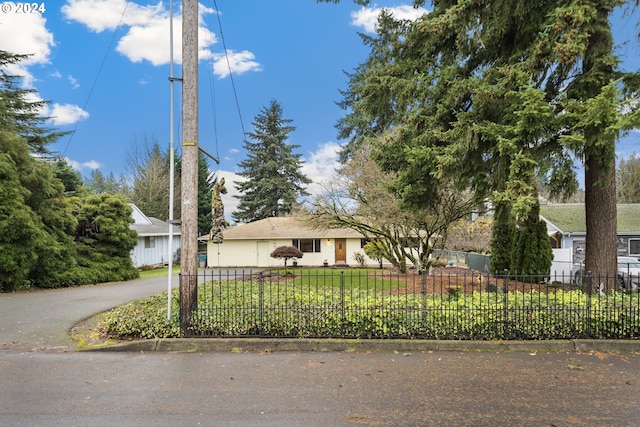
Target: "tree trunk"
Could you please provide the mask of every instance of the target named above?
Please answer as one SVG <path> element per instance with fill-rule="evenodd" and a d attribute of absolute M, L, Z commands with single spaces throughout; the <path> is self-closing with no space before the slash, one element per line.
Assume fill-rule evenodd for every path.
<path fill-rule="evenodd" d="M 617 216 L 615 174 L 615 136 L 606 131 L 606 120 L 602 123 L 596 123 L 585 129 L 585 150 L 584 154 L 585 176 L 586 247 L 585 266 L 586 272 L 590 271 L 595 275 L 591 286 L 597 291 L 602 283 L 604 292 L 609 292 L 616 282 L 617 262 Z M 603 86 L 607 85 L 614 76 L 613 43 L 609 20 L 610 8 L 602 2 L 595 2 L 597 9 L 597 16 L 591 24 L 593 30 L 583 60 L 583 71 L 579 85 L 583 88 L 584 100 L 598 96 Z M 599 280 L 599 276 L 608 275 L 611 280 Z"/>
<path fill-rule="evenodd" d="M 615 159 L 613 159 L 608 172 L 600 163 L 598 158 L 592 155 L 585 160 L 585 200 L 586 222 L 586 246 L 585 271 L 594 273 L 593 287 L 595 292 L 601 283 L 605 286 L 603 291 L 608 292 L 614 287 L 617 268 L 617 214 L 615 176 Z M 601 174 L 609 172 L 609 185 L 602 186 Z M 599 280 L 598 277 L 607 274 L 611 280 Z"/>

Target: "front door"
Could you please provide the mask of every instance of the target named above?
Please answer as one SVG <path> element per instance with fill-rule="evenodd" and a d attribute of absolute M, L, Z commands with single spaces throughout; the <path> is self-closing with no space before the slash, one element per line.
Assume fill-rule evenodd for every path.
<path fill-rule="evenodd" d="M 338 264 L 346 264 L 346 239 L 336 239 L 335 242 L 335 263 Z"/>

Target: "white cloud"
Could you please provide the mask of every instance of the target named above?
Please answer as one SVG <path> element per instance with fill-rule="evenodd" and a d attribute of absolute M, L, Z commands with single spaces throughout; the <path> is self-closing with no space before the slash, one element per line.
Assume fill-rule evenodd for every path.
<path fill-rule="evenodd" d="M 168 14 L 161 1 L 156 5 L 143 6 L 126 0 L 67 0 L 67 4 L 64 5 L 61 10 L 63 14 L 67 19 L 81 23 L 85 25 L 91 30 L 97 33 L 107 30 L 115 30 L 119 25 L 132 26 L 144 26 L 150 21 L 154 21 L 158 16 L 162 16 L 165 12 L 168 17 Z"/>
<path fill-rule="evenodd" d="M 338 158 L 338 154 L 341 149 L 340 145 L 334 142 L 329 142 L 322 145 L 317 151 L 310 154 L 302 167 L 302 173 L 314 182 L 308 186 L 307 191 L 313 196 L 320 194 L 323 190 L 322 184 L 331 178 L 336 175 L 336 170 L 339 165 Z"/>
<path fill-rule="evenodd" d="M 23 54 L 30 55 L 27 59 L 17 64 L 10 65 L 6 69 L 9 74 L 23 77 L 23 83 L 26 87 L 33 88 L 33 77 L 28 70 L 29 66 L 35 64 L 48 64 L 50 61 L 51 46 L 55 46 L 53 34 L 48 31 L 46 27 L 46 20 L 42 14 L 38 13 L 0 13 L 0 49 L 9 52 L 16 54 Z"/>
<path fill-rule="evenodd" d="M 88 27 L 91 31 L 100 32 L 107 30 L 114 30 L 119 27 L 127 28 L 126 33 L 118 42 L 116 50 L 134 63 L 147 61 L 156 66 L 168 64 L 170 60 L 169 26 L 170 14 L 163 2 L 153 5 L 144 6 L 124 0 L 68 0 L 62 11 L 67 19 L 81 23 Z M 222 55 L 213 53 L 211 49 L 217 42 L 216 35 L 204 26 L 204 16 L 216 12 L 200 3 L 199 12 L 199 26 L 198 43 L 200 60 L 206 60 Z M 182 19 L 180 13 L 173 13 L 173 58 L 176 63 L 181 63 L 182 53 Z M 237 69 L 239 73 L 251 70 L 259 70 L 259 66 L 252 64 L 249 68 L 245 61 L 238 60 Z M 247 52 L 251 56 L 253 60 L 253 54 Z"/>
<path fill-rule="evenodd" d="M 352 21 L 352 25 L 364 28 L 365 31 L 371 33 L 375 33 L 379 14 L 384 9 L 391 13 L 394 18 L 398 20 L 415 20 L 429 12 L 422 7 L 418 8 L 408 5 L 402 5 L 397 7 L 385 8 L 370 8 L 364 7 L 357 11 L 351 13 Z"/>
<path fill-rule="evenodd" d="M 231 73 L 239 75 L 249 71 L 262 71 L 259 63 L 255 61 L 255 55 L 249 51 L 235 52 L 231 50 L 227 50 L 227 56 L 223 53 L 217 53 L 212 56 L 215 61 L 213 67 L 213 73 L 220 78 L 226 77 L 230 74 L 229 69 Z"/>
<path fill-rule="evenodd" d="M 86 162 L 80 162 L 66 158 L 65 159 L 66 161 L 74 170 L 81 171 L 85 169 L 95 170 L 100 169 L 101 165 L 99 162 L 93 160 Z"/>
<path fill-rule="evenodd" d="M 50 117 L 53 123 L 58 126 L 73 124 L 89 117 L 89 113 L 78 106 L 69 104 L 62 104 L 54 103 L 49 111 L 46 115 Z"/>
<path fill-rule="evenodd" d="M 334 142 L 329 142 L 319 147 L 316 152 L 312 152 L 304 162 L 300 171 L 314 182 L 308 186 L 307 191 L 313 196 L 320 194 L 323 190 L 321 184 L 326 180 L 333 176 L 338 165 L 338 153 L 341 148 L 340 145 Z M 247 179 L 234 172 L 230 171 L 217 171 L 218 178 L 222 177 L 225 178 L 225 185 L 228 192 L 221 196 L 225 211 L 225 216 L 229 222 L 232 222 L 231 214 L 237 210 L 239 201 L 235 196 L 241 195 L 236 187 L 234 182 L 242 182 Z"/>
<path fill-rule="evenodd" d="M 78 83 L 76 78 L 70 75 L 67 77 L 72 87 L 72 89 L 76 89 L 80 87 L 80 86 Z"/>

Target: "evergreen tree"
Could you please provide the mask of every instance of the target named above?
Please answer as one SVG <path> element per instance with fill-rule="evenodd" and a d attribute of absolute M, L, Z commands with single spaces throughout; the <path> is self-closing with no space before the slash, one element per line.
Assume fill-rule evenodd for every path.
<path fill-rule="evenodd" d="M 65 195 L 69 196 L 78 195 L 83 192 L 87 191 L 84 185 L 82 177 L 79 172 L 75 171 L 63 157 L 56 157 L 51 164 L 55 175 L 62 183 L 64 186 Z"/>
<path fill-rule="evenodd" d="M 133 220 L 131 215 L 132 210 L 122 195 L 98 194 L 82 198 L 75 198 L 77 225 L 74 235 L 77 244 L 78 262 L 79 270 L 85 270 L 85 275 L 78 274 L 82 281 L 76 284 L 87 283 L 98 283 L 110 281 L 127 280 L 138 277 L 138 271 L 133 267 L 130 254 L 137 242 L 136 232 L 129 227 Z"/>
<path fill-rule="evenodd" d="M 50 102 L 46 101 L 34 101 L 29 99 L 31 95 L 38 92 L 33 89 L 24 89 L 20 87 L 20 77 L 7 74 L 5 70 L 6 66 L 18 63 L 26 59 L 29 55 L 15 55 L 0 49 L 0 109 L 3 113 L 0 117 L 0 128 L 7 130 L 16 135 L 25 138 L 31 152 L 42 155 L 49 154 L 48 145 L 54 142 L 67 133 L 63 132 L 57 132 L 45 127 L 44 123 L 50 118 L 40 116 L 40 112 Z"/>
<path fill-rule="evenodd" d="M 433 10 L 411 25 L 392 45 L 386 65 L 369 69 L 360 78 L 361 97 L 355 107 L 372 114 L 381 107 L 380 98 L 398 117 L 387 133 L 376 136 L 374 156 L 383 169 L 398 174 L 390 188 L 399 194 L 407 207 L 416 207 L 433 201 L 438 180 L 442 175 L 454 175 L 463 187 L 470 186 L 479 197 L 493 196 L 494 203 L 502 200 L 511 204 L 514 214 L 523 217 L 538 201 L 529 181 L 519 178 L 535 172 L 545 176 L 555 193 L 571 194 L 577 187 L 573 165 L 573 156 L 583 159 L 585 167 L 585 200 L 587 223 L 587 269 L 604 273 L 616 271 L 615 139 L 623 132 L 639 124 L 638 107 L 635 100 L 638 89 L 638 73 L 622 73 L 617 69 L 618 59 L 614 54 L 609 17 L 619 6 L 635 4 L 613 0 L 562 1 L 544 0 L 517 3 L 484 1 L 462 2 L 446 0 L 433 2 Z M 501 193 L 490 179 L 500 159 L 506 156 L 509 161 L 509 175 Z M 413 4 L 424 5 L 425 1 L 415 0 Z"/>
<path fill-rule="evenodd" d="M 57 286 L 59 282 L 64 282 L 66 273 L 75 265 L 73 241 L 70 235 L 75 227 L 75 221 L 66 198 L 63 197 L 64 188 L 62 184 L 54 175 L 50 165 L 31 156 L 25 139 L 0 129 L 0 291 L 9 291 L 26 286 L 48 287 Z"/>
<path fill-rule="evenodd" d="M 234 183 L 240 192 L 238 210 L 232 214 L 234 219 L 239 222 L 250 222 L 264 218 L 288 215 L 293 210 L 298 197 L 308 195 L 304 187 L 312 181 L 301 173 L 301 155 L 292 151 L 300 146 L 286 144 L 289 134 L 296 128 L 289 124 L 293 121 L 282 118 L 282 109 L 279 103 L 274 100 L 269 106 L 262 109 L 253 122 L 255 132 L 249 133 L 250 140 L 246 140 L 244 145 L 248 157 L 239 164 L 243 171 L 238 174 L 247 180 Z"/>
<path fill-rule="evenodd" d="M 495 205 L 493 228 L 491 243 L 490 245 L 491 249 L 490 257 L 492 274 L 501 275 L 506 271 L 510 271 L 512 264 L 512 257 L 515 244 L 516 232 L 516 223 L 509 204 L 503 202 Z"/>
<path fill-rule="evenodd" d="M 546 223 L 540 217 L 540 210 L 539 205 L 534 205 L 518 228 L 514 253 L 512 259 L 511 272 L 516 274 L 523 275 L 531 274 L 536 275 L 547 275 L 550 270 L 553 258 L 553 254 L 549 237 L 547 231 Z"/>
<path fill-rule="evenodd" d="M 207 160 L 201 152 L 198 153 L 198 235 L 209 233 L 212 222 L 212 194 L 213 186 L 207 180 L 209 173 L 208 164 Z"/>
<path fill-rule="evenodd" d="M 112 172 L 111 172 L 106 176 L 98 169 L 91 171 L 90 176 L 84 180 L 84 184 L 90 194 L 101 194 L 103 193 L 116 195 L 114 194 L 128 195 L 130 192 L 129 187 L 123 175 L 118 180 Z"/>

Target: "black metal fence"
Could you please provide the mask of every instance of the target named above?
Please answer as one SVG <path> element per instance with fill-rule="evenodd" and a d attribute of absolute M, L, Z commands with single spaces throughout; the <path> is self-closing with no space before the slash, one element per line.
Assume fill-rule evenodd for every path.
<path fill-rule="evenodd" d="M 218 337 L 262 337 L 456 339 L 504 340 L 517 339 L 572 339 L 577 338 L 632 339 L 640 337 L 640 298 L 637 292 L 639 279 L 635 276 L 588 275 L 577 284 L 571 277 L 552 277 L 541 275 L 503 275 L 497 276 L 454 268 L 439 268 L 428 274 L 400 274 L 388 270 L 332 269 L 273 270 L 255 273 L 251 271 L 200 271 L 196 278 L 181 276 L 181 283 L 191 287 L 182 292 L 189 292 L 192 308 L 181 313 L 181 327 L 183 336 Z"/>

